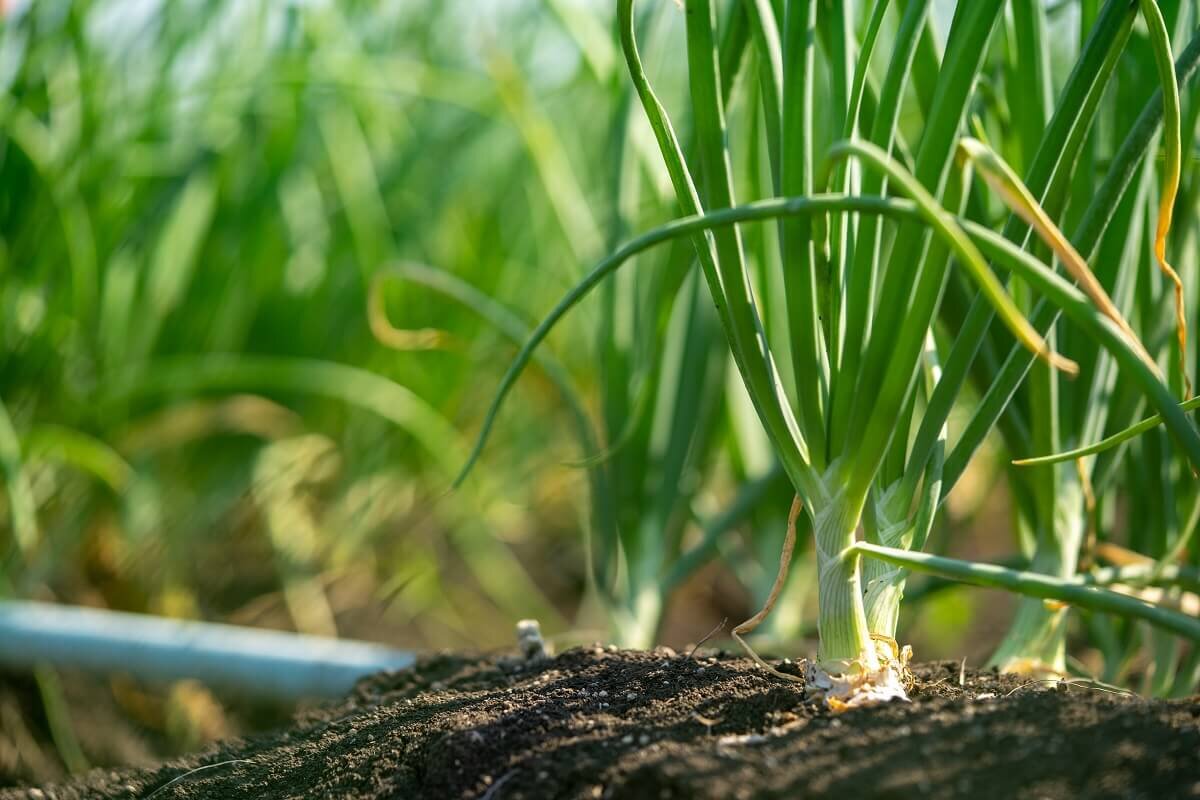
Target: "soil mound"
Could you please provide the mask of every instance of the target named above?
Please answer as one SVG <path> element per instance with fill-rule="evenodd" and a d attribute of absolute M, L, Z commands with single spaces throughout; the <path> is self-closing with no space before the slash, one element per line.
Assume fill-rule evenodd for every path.
<path fill-rule="evenodd" d="M 150 800 L 257 798 L 736 798 L 1148 798 L 1200 797 L 1200 697 L 1165 703 L 1094 687 L 1042 683 L 939 663 L 916 666 L 913 702 L 833 714 L 803 697 L 802 687 L 765 674 L 746 659 L 706 652 L 690 657 L 664 649 L 644 653 L 590 647 L 532 663 L 500 657 L 434 657 L 412 670 L 369 678 L 345 702 L 299 715 L 290 729 L 226 744 L 150 769 L 97 770 L 71 783 L 39 789 L 6 790 L 0 798 L 142 798 Z"/>

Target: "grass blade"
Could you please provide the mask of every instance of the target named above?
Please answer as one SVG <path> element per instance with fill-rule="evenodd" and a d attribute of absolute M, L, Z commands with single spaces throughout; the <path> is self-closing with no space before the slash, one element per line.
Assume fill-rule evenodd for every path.
<path fill-rule="evenodd" d="M 38 540 L 38 532 L 34 497 L 22 459 L 20 443 L 5 404 L 0 400 L 0 465 L 4 470 L 9 502 L 9 510 L 14 540 L 18 550 L 25 555 L 31 553 Z"/>
<path fill-rule="evenodd" d="M 59 425 L 39 425 L 34 427 L 24 439 L 23 446 L 26 461 L 60 461 L 73 466 L 96 477 L 118 495 L 126 489 L 134 475 L 133 469 L 125 459 L 105 442 L 83 432 Z"/>
<path fill-rule="evenodd" d="M 396 425 L 419 441 L 439 465 L 450 473 L 461 460 L 462 450 L 456 431 L 445 418 L 409 389 L 379 375 L 347 365 L 313 359 L 241 355 L 207 355 L 162 359 L 148 363 L 144 368 L 114 376 L 104 400 L 109 404 L 147 397 L 208 391 L 265 391 L 296 392 L 326 397 L 372 412 Z"/>
<path fill-rule="evenodd" d="M 877 469 L 862 453 L 884 453 L 894 431 L 892 423 L 906 403 L 907 396 L 914 386 L 925 332 L 932 321 L 944 283 L 946 263 L 928 263 L 929 230 L 907 222 L 898 229 L 884 272 L 882 295 L 890 300 L 880 307 L 853 390 L 846 443 L 841 451 L 855 453 L 855 494 L 864 494 Z M 952 165 L 953 148 L 994 26 L 1002 11 L 1002 3 L 980 0 L 957 5 L 933 104 L 926 123 L 912 174 L 931 196 L 940 195 Z"/>

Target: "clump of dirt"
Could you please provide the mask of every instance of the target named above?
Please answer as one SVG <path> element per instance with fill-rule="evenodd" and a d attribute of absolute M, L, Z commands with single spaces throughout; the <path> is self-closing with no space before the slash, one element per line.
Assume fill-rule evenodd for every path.
<path fill-rule="evenodd" d="M 668 651 L 620 651 L 594 646 L 537 661 L 443 656 L 428 659 L 412 670 L 370 678 L 340 704 L 301 714 L 287 730 L 215 746 L 200 754 L 149 769 L 97 770 L 74 782 L 35 790 L 7 790 L 0 798 L 124 798 L 175 799 L 284 798 L 723 798 L 922 797 L 1153 798 L 1200 797 L 1200 700 L 1151 701 L 1094 687 L 1033 682 L 1021 678 L 961 669 L 953 662 L 916 666 L 910 702 L 834 714 L 804 697 L 802 686 L 768 675 L 746 659 L 708 651 L 692 657 Z"/>

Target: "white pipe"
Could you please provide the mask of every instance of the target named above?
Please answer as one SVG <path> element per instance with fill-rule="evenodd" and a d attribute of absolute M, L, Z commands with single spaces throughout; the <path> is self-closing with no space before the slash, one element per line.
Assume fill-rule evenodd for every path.
<path fill-rule="evenodd" d="M 371 643 L 220 624 L 184 621 L 139 614 L 34 602 L 0 601 L 0 664 L 25 669 L 44 664 L 109 673 L 124 673 L 146 681 L 171 681 L 190 677 L 211 685 L 279 699 L 306 697 L 334 697 L 346 694 L 358 679 L 377 671 L 407 668 L 415 662 L 414 654 Z"/>

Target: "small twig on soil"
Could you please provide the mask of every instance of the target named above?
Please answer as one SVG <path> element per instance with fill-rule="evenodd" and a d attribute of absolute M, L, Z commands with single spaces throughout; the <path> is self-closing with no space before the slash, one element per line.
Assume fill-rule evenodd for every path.
<path fill-rule="evenodd" d="M 1129 690 L 1103 683 L 1092 679 L 1082 678 L 1072 678 L 1062 682 L 1070 686 L 1075 686 L 1096 691 L 1113 694 L 1122 695 L 1133 697 L 1140 697 L 1136 693 Z"/>
<path fill-rule="evenodd" d="M 503 784 L 507 782 L 516 772 L 515 768 L 506 773 L 493 783 L 490 786 L 486 792 L 481 796 L 480 800 L 490 800 Z"/>
<path fill-rule="evenodd" d="M 750 733 L 746 734 L 733 734 L 721 737 L 717 743 L 719 747 L 735 745 L 750 745 L 759 744 L 767 741 L 769 737 L 765 734 L 757 733 Z"/>
<path fill-rule="evenodd" d="M 1136 693 L 1083 678 L 1073 678 L 1065 679 L 1050 678 L 1031 680 L 1018 686 L 1002 696 L 1006 698 L 1019 691 L 1032 685 L 1046 683 L 1067 685 L 1105 693 L 1137 697 Z"/>
<path fill-rule="evenodd" d="M 728 621 L 728 617 L 726 617 L 698 642 L 694 645 L 688 653 L 686 658 L 691 659 L 699 648 L 701 646 L 718 632 L 724 628 Z"/>
<path fill-rule="evenodd" d="M 965 686 L 965 675 L 966 657 L 964 657 L 961 664 L 960 668 L 959 679 L 959 684 L 960 688 Z"/>
<path fill-rule="evenodd" d="M 808 720 L 801 718 L 787 723 L 781 726 L 775 726 L 762 733 L 732 734 L 721 737 L 716 744 L 720 747 L 735 745 L 751 745 L 764 743 L 770 739 L 784 735 L 797 728 L 803 727 L 807 724 Z"/>
<path fill-rule="evenodd" d="M 1053 684 L 1061 682 L 1061 679 L 1053 678 L 1047 679 L 1033 679 L 1019 685 L 1002 696 L 1006 699 L 1021 690 L 1035 685 L 1048 683 Z"/>
<path fill-rule="evenodd" d="M 706 729 L 708 736 L 712 736 L 712 728 L 718 724 L 721 720 L 711 719 L 694 712 L 691 716 L 701 723 Z"/>
<path fill-rule="evenodd" d="M 177 776 L 165 784 L 156 789 L 144 798 L 144 800 L 150 800 L 154 797 L 168 788 L 195 774 L 206 770 L 238 763 L 249 763 L 249 759 L 233 759 L 201 766 L 188 771 Z"/>

